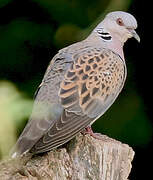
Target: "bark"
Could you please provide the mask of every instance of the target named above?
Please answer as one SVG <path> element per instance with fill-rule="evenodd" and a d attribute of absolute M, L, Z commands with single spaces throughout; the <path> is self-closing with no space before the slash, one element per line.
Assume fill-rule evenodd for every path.
<path fill-rule="evenodd" d="M 102 140 L 95 139 L 88 135 L 84 136 L 80 134 L 78 136 L 62 147 L 44 154 L 42 155 L 36 155 L 32 157 L 28 154 L 18 158 L 14 159 L 6 160 L 5 162 L 1 162 L 0 167 L 0 180 L 127 180 L 132 167 L 131 162 L 134 156 L 134 152 L 131 147 L 127 145 L 103 135 L 101 135 Z"/>

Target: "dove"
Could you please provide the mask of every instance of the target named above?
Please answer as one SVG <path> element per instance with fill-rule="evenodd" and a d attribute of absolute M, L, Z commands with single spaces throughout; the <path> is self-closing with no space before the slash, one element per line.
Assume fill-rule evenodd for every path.
<path fill-rule="evenodd" d="M 121 11 L 115 11 L 107 14 L 101 23 L 99 23 L 87 38 L 62 49 L 53 57 L 46 71 L 43 79 L 35 94 L 35 98 L 32 113 L 26 126 L 18 139 L 13 151 L 12 158 L 27 152 L 35 154 L 46 152 L 58 147 L 69 141 L 79 133 L 86 129 L 87 133 L 94 135 L 92 131 L 91 126 L 97 119 L 103 115 L 114 102 L 123 88 L 127 74 L 127 70 L 123 50 L 124 43 L 130 38 L 134 37 L 140 43 L 140 38 L 135 30 L 137 27 L 137 22 L 134 16 L 129 13 Z"/>

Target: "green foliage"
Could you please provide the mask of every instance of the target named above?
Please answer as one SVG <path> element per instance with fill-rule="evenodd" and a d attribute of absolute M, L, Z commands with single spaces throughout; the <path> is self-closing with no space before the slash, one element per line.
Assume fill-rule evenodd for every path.
<path fill-rule="evenodd" d="M 55 45 L 59 48 L 63 48 L 63 47 L 78 41 L 78 35 L 81 31 L 82 30 L 78 27 L 72 24 L 63 24 L 65 25 L 61 25 L 57 30 L 54 37 L 54 41 Z"/>
<path fill-rule="evenodd" d="M 8 3 L 12 1 L 13 0 L 0 0 L 0 8 L 8 4 Z"/>
<path fill-rule="evenodd" d="M 9 66 L 9 68 L 16 69 L 16 71 L 19 71 L 23 69 L 27 63 L 27 62 L 32 60 L 32 56 L 30 56 L 30 50 L 29 46 L 32 47 L 40 46 L 41 47 L 48 47 L 51 42 L 52 34 L 52 28 L 51 26 L 47 24 L 41 25 L 34 22 L 18 19 L 13 21 L 7 25 L 4 26 L 0 28 L 0 34 L 1 34 L 0 38 L 0 42 L 1 62 L 1 67 L 5 68 Z"/>
<path fill-rule="evenodd" d="M 0 84 L 0 124 L 0 155 L 3 159 L 9 153 L 10 149 L 15 144 L 16 138 L 16 134 L 17 128 L 16 130 L 17 125 L 21 124 L 23 123 L 23 119 L 28 118 L 28 117 L 30 114 L 32 106 L 32 101 L 27 98 L 22 94 L 16 88 L 12 83 L 5 81 L 1 81 Z"/>
<path fill-rule="evenodd" d="M 65 0 L 58 0 L 54 1 L 48 0 L 33 0 L 37 3 L 47 11 L 50 15 L 53 18 L 61 24 L 66 23 L 68 22 L 72 24 L 74 23 L 78 25 L 78 26 L 85 27 L 90 23 L 95 20 L 96 17 L 101 14 L 102 10 L 103 12 L 107 4 L 109 4 L 110 0 L 102 0 L 104 1 L 98 0 L 94 1 L 90 0 L 83 0 L 85 1 L 79 0 L 71 0 L 73 1 Z"/>

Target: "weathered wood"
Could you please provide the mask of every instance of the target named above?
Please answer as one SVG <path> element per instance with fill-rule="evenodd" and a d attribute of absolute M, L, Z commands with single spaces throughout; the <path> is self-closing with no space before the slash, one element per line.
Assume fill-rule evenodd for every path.
<path fill-rule="evenodd" d="M 128 177 L 131 170 L 131 162 L 134 156 L 134 152 L 131 147 L 127 145 L 103 135 L 101 135 L 103 140 L 98 140 L 93 138 L 88 135 L 84 136 L 80 134 L 65 146 L 50 152 L 46 153 L 43 155 L 38 155 L 32 158 L 28 155 L 15 159 L 11 159 L 1 163 L 0 166 L 0 180 L 127 180 Z"/>

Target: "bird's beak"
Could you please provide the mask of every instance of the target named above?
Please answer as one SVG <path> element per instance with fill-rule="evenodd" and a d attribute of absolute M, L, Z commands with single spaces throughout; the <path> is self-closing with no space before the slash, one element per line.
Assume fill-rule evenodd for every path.
<path fill-rule="evenodd" d="M 140 37 L 139 36 L 134 29 L 128 29 L 130 32 L 133 38 L 134 37 L 140 44 Z"/>

